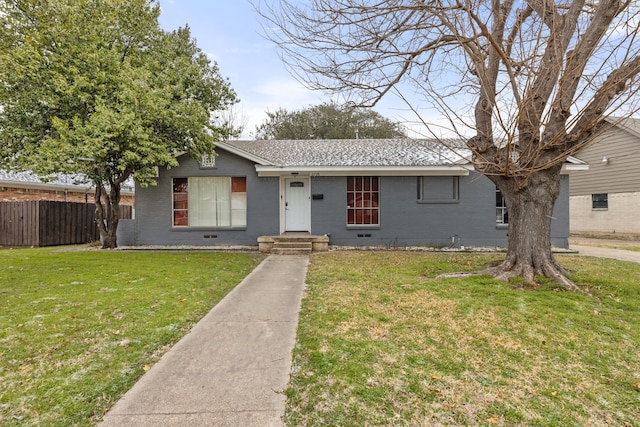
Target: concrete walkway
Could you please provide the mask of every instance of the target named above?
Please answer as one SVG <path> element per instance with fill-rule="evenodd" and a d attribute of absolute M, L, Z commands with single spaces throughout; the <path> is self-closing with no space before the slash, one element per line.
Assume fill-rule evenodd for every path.
<path fill-rule="evenodd" d="M 266 259 L 212 310 L 123 396 L 104 417 L 101 427 L 124 426 L 144 427 L 149 426 L 281 426 L 285 400 L 283 392 L 288 382 L 291 369 L 291 355 L 295 340 L 300 305 L 308 262 L 308 256 L 283 256 L 271 255 Z"/>
<path fill-rule="evenodd" d="M 627 250 L 602 247 L 600 246 L 616 246 L 620 247 L 629 246 L 633 246 L 640 247 L 640 242 L 635 241 L 619 240 L 593 239 L 583 238 L 570 238 L 570 248 L 574 250 L 578 251 L 579 255 L 606 258 L 616 259 L 620 260 L 640 263 L 640 252 Z"/>

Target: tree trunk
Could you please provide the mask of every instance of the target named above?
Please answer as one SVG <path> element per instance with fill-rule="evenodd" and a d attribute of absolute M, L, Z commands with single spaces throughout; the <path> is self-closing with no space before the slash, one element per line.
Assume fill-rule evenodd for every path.
<path fill-rule="evenodd" d="M 120 186 L 117 184 L 112 184 L 108 193 L 102 185 L 96 185 L 95 199 L 96 211 L 96 222 L 99 230 L 102 243 L 102 249 L 115 249 L 117 246 L 117 229 L 120 217 L 120 211 L 119 207 L 120 197 Z"/>
<path fill-rule="evenodd" d="M 492 275 L 498 279 L 506 281 L 512 278 L 521 278 L 535 286 L 535 277 L 545 277 L 553 279 L 571 290 L 581 291 L 566 275 L 570 273 L 557 263 L 552 253 L 551 240 L 551 226 L 553 209 L 560 190 L 559 176 L 561 165 L 547 169 L 531 172 L 524 184 L 521 179 L 499 175 L 489 177 L 501 191 L 507 205 L 508 223 L 508 245 L 506 259 L 496 266 L 470 273 L 452 273 L 440 275 L 439 277 L 464 277 L 485 274 Z"/>
<path fill-rule="evenodd" d="M 513 277 L 520 277 L 533 284 L 536 276 L 551 278 L 572 289 L 577 290 L 574 284 L 566 277 L 567 271 L 557 263 L 552 253 L 551 240 L 551 226 L 554 205 L 560 190 L 559 167 L 533 172 L 529 175 L 525 185 L 520 185 L 517 179 L 502 176 L 492 177 L 506 200 L 509 226 L 507 255 L 504 261 L 493 269 L 492 273 L 496 278 L 507 280 Z"/>

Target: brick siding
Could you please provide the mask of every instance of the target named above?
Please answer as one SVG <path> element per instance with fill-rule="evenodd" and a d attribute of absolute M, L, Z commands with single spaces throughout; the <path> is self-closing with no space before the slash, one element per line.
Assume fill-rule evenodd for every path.
<path fill-rule="evenodd" d="M 73 191 L 25 188 L 8 187 L 0 186 L 0 201 L 23 201 L 38 200 L 61 201 L 87 203 L 94 203 L 94 195 L 93 191 L 86 192 L 82 191 Z M 134 205 L 134 196 L 125 195 L 121 197 L 120 205 Z"/>
<path fill-rule="evenodd" d="M 640 235 L 640 221 L 638 221 L 638 211 L 640 211 L 640 192 L 632 193 L 608 193 L 608 209 L 592 209 L 592 195 L 579 195 L 570 197 L 570 225 L 571 233 L 585 235 L 594 234 L 617 234 Z"/>

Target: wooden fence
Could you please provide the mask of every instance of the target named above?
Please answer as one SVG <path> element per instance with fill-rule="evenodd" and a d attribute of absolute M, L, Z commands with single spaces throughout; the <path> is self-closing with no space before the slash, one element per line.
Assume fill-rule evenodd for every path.
<path fill-rule="evenodd" d="M 51 201 L 21 201 L 19 202 L 0 202 L 0 246 L 33 247 L 89 243 L 99 240 L 99 233 L 95 221 L 95 204 Z M 120 206 L 120 217 L 124 219 L 132 218 L 132 206 Z"/>

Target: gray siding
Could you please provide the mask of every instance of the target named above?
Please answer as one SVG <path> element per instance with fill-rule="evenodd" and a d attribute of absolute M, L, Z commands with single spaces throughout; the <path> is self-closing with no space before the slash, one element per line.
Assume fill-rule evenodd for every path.
<path fill-rule="evenodd" d="M 312 200 L 312 234 L 330 234 L 332 245 L 357 246 L 365 245 L 395 247 L 418 246 L 507 246 L 507 229 L 495 227 L 495 186 L 485 177 L 475 174 L 460 178 L 460 199 L 458 203 L 421 203 L 417 200 L 418 182 L 417 177 L 380 177 L 380 226 L 346 226 L 346 177 L 313 177 L 311 190 L 312 194 L 324 194 L 323 200 Z M 561 176 L 561 194 L 555 207 L 552 228 L 552 243 L 558 247 L 567 247 L 569 226 L 568 191 L 568 176 Z M 450 183 L 443 181 L 446 186 Z"/>
<path fill-rule="evenodd" d="M 589 164 L 589 170 L 574 173 L 571 177 L 570 196 L 587 195 L 601 193 L 617 193 L 640 192 L 640 169 L 638 165 L 640 161 L 640 139 L 627 131 L 616 127 L 608 131 L 578 153 L 576 156 Z M 603 157 L 607 157 L 610 161 L 602 162 Z"/>
<path fill-rule="evenodd" d="M 258 236 L 279 234 L 279 220 L 278 205 L 279 183 L 278 178 L 258 178 L 252 162 L 219 149 L 219 155 L 216 160 L 216 169 L 203 169 L 187 155 L 179 157 L 180 167 L 168 170 L 164 169 L 160 171 L 157 185 L 143 189 L 136 187 L 136 223 L 134 227 L 136 233 L 135 244 L 140 245 L 256 245 Z M 208 227 L 188 228 L 172 227 L 172 177 L 196 177 L 198 176 L 247 176 L 247 227 L 240 229 L 228 229 Z M 128 242 L 132 239 L 124 238 Z"/>
<path fill-rule="evenodd" d="M 198 164 L 187 156 L 179 157 L 180 168 L 160 171 L 157 186 L 136 189 L 136 219 L 122 224 L 119 243 L 125 245 L 256 245 L 258 236 L 278 235 L 280 231 L 279 210 L 279 178 L 260 178 L 256 175 L 254 163 L 219 149 L 216 169 L 201 169 Z M 460 177 L 459 201 L 454 203 L 426 203 L 418 201 L 418 177 L 380 177 L 380 227 L 349 227 L 346 223 L 346 177 L 311 177 L 311 194 L 323 194 L 323 199 L 311 199 L 311 233 L 319 235 L 326 234 L 331 235 L 331 244 L 345 246 L 384 246 L 393 247 L 416 246 L 507 246 L 507 229 L 495 227 L 495 186 L 485 177 L 473 173 L 469 176 Z M 195 176 L 247 176 L 247 227 L 242 229 L 188 228 L 172 227 L 172 177 L 194 177 Z M 560 197 L 555 207 L 552 228 L 552 243 L 559 247 L 567 247 L 569 229 L 568 176 L 562 176 Z M 450 186 L 450 181 L 442 180 L 442 185 Z"/>

